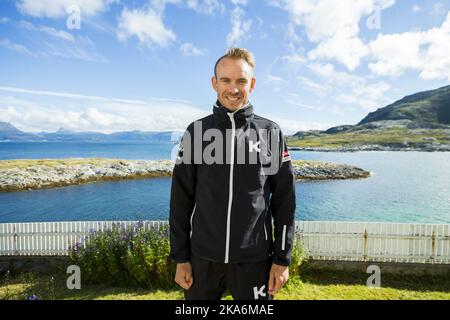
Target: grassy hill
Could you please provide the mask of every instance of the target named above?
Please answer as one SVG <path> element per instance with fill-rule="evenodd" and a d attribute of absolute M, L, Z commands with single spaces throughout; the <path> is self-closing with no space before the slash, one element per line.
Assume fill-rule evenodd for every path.
<path fill-rule="evenodd" d="M 390 105 L 368 114 L 365 118 L 360 121 L 359 125 L 382 120 L 411 120 L 417 127 L 435 127 L 441 125 L 450 125 L 450 86 L 446 86 L 438 89 L 414 94 L 406 97 Z"/>
<path fill-rule="evenodd" d="M 324 131 L 300 131 L 286 139 L 289 146 L 303 149 L 322 150 L 338 150 L 347 149 L 351 151 L 366 150 L 414 150 L 437 151 L 450 151 L 450 85 L 435 90 L 417 93 L 406 97 L 387 106 L 370 113 L 356 125 L 347 125 L 334 127 Z"/>

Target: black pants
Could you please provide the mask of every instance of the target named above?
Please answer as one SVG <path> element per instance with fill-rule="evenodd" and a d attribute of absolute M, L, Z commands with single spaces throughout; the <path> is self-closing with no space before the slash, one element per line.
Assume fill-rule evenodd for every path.
<path fill-rule="evenodd" d="M 268 293 L 268 283 L 270 270 L 272 263 L 271 259 L 260 262 L 252 263 L 228 263 L 228 264 L 209 261 L 196 257 L 192 257 L 191 260 L 193 276 L 193 285 L 187 290 L 185 290 L 185 300 L 219 300 L 228 288 L 234 300 L 272 300 L 273 296 Z"/>

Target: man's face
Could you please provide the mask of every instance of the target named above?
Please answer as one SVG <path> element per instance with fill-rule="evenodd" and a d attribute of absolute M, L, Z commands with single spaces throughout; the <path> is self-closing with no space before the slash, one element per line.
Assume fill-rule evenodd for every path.
<path fill-rule="evenodd" d="M 216 67 L 217 79 L 214 75 L 212 78 L 212 85 L 217 94 L 219 102 L 225 107 L 231 111 L 237 110 L 244 106 L 248 101 L 250 94 L 254 88 L 256 80 L 253 76 L 253 71 L 251 66 L 243 59 L 239 59 L 223 58 Z"/>

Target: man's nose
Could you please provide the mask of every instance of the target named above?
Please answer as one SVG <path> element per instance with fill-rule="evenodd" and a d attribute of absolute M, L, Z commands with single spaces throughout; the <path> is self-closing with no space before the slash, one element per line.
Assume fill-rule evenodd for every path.
<path fill-rule="evenodd" d="M 232 85 L 229 89 L 229 92 L 233 94 L 235 94 L 239 92 L 238 88 L 236 86 Z"/>

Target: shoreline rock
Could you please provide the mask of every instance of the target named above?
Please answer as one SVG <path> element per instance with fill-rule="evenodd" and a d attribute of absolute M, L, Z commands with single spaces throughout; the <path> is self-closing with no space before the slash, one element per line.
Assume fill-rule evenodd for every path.
<path fill-rule="evenodd" d="M 428 143 L 417 147 L 412 147 L 406 144 L 390 145 L 352 145 L 339 147 L 335 148 L 323 147 L 288 147 L 289 150 L 296 151 L 326 152 L 354 152 L 377 151 L 387 151 L 410 152 L 450 152 L 450 145 L 432 143 Z"/>
<path fill-rule="evenodd" d="M 298 160 L 293 162 L 293 167 L 296 178 L 296 180 L 332 180 L 355 179 L 368 178 L 371 173 L 362 169 L 357 167 L 344 164 L 339 164 L 321 161 L 304 161 Z"/>
<path fill-rule="evenodd" d="M 127 160 L 105 159 L 78 159 L 74 160 L 75 164 L 71 164 L 71 158 L 62 160 L 41 160 L 37 165 L 35 160 L 0 160 L 0 192 L 28 191 L 89 183 L 93 182 L 132 179 L 147 178 L 170 177 L 173 169 L 173 162 L 169 160 Z M 293 161 L 294 172 L 297 180 L 355 179 L 369 177 L 370 173 L 359 168 L 348 165 L 317 161 L 298 161 Z M 1 166 L 7 161 L 9 166 Z"/>

